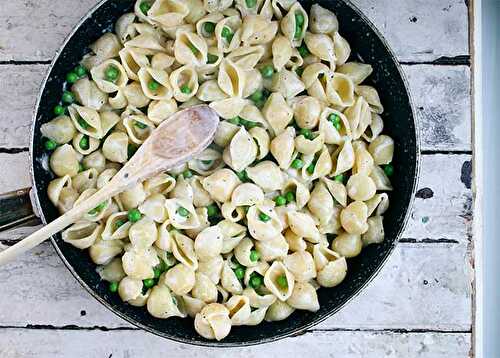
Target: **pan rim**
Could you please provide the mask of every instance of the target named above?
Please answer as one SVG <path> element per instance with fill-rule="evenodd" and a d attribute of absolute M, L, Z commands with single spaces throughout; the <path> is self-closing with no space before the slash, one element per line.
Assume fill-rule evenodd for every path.
<path fill-rule="evenodd" d="M 377 267 L 352 294 L 340 305 L 314 318 L 308 323 L 284 333 L 273 335 L 262 339 L 242 342 L 235 342 L 191 340 L 170 334 L 145 325 L 135 320 L 124 313 L 115 309 L 80 277 L 61 251 L 54 237 L 50 239 L 53 247 L 64 264 L 81 286 L 96 300 L 112 312 L 130 324 L 154 335 L 180 343 L 197 346 L 220 348 L 243 347 L 269 343 L 299 334 L 331 317 L 355 298 L 379 275 L 380 271 L 387 263 L 408 224 L 415 199 L 415 195 L 420 177 L 421 163 L 421 146 L 420 125 L 417 119 L 413 99 L 407 78 L 397 57 L 385 38 L 378 29 L 357 6 L 349 0 L 336 0 L 344 3 L 354 11 L 359 17 L 374 33 L 383 44 L 396 68 L 401 79 L 402 79 L 409 104 L 415 130 L 415 175 L 413 179 L 411 193 L 404 217 L 395 238 L 387 252 L 377 263 Z M 73 28 L 56 52 L 51 62 L 39 89 L 37 99 L 33 111 L 30 132 L 29 154 L 30 164 L 30 174 L 32 189 L 32 200 L 35 212 L 39 213 L 43 225 L 48 225 L 42 208 L 37 190 L 34 168 L 34 147 L 35 131 L 39 106 L 53 67 L 74 35 L 81 27 L 85 21 L 91 17 L 102 6 L 110 0 L 101 0 L 86 13 Z"/>

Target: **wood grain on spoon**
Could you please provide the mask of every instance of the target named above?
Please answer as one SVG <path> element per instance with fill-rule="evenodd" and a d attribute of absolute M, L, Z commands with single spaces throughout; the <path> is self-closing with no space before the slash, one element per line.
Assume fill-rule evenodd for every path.
<path fill-rule="evenodd" d="M 182 164 L 203 151 L 212 142 L 220 118 L 212 109 L 205 105 L 201 105 L 186 109 L 176 113 L 158 127 L 154 131 L 133 156 L 114 177 L 111 181 L 93 195 L 58 218 L 18 243 L 0 252 L 0 265 L 8 262 L 19 255 L 36 246 L 80 219 L 83 215 L 103 202 L 134 185 L 161 172 Z"/>

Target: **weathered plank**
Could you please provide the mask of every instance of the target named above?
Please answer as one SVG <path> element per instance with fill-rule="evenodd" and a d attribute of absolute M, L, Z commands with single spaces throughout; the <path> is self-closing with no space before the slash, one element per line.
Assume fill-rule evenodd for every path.
<path fill-rule="evenodd" d="M 391 0 L 353 0 L 376 26 L 384 36 L 401 61 L 431 61 L 443 57 L 451 57 L 469 54 L 468 41 L 468 14 L 467 1 L 459 0 L 407 0 L 395 2 Z"/>
<path fill-rule="evenodd" d="M 470 167 L 467 165 L 471 159 L 471 155 L 422 155 L 419 190 L 412 209 L 412 214 L 407 227 L 402 237 L 416 241 L 437 240 L 452 240 L 460 242 L 468 242 L 470 231 L 472 213 L 471 209 L 472 197 L 470 186 Z M 5 191 L 14 190 L 29 185 L 28 154 L 25 152 L 16 154 L 0 154 L 0 171 L 7 174 L 0 178 L 0 187 Z M 7 233 L 0 233 L 0 240 L 18 239 L 34 230 L 33 228 L 26 228 Z"/>
<path fill-rule="evenodd" d="M 450 155 L 439 154 L 435 155 L 426 155 L 422 156 L 419 184 L 412 210 L 412 214 L 405 231 L 402 237 L 414 239 L 418 241 L 429 239 L 434 240 L 442 239 L 463 242 L 468 242 L 471 234 L 472 216 L 472 204 L 470 155 Z"/>
<path fill-rule="evenodd" d="M 419 65 L 417 66 L 404 66 L 404 70 L 408 77 L 418 119 L 421 128 L 422 150 L 434 150 L 458 151 L 471 150 L 470 100 L 469 96 L 470 70 L 465 66 L 441 66 Z M 0 72 L 0 83 L 3 88 L 9 89 L 0 98 L 0 147 L 15 148 L 27 147 L 29 143 L 29 128 L 38 90 L 48 66 L 44 65 L 25 65 L 19 66 L 5 65 Z"/>
<path fill-rule="evenodd" d="M 466 66 L 436 66 L 415 65 L 411 66 L 403 66 L 404 71 L 407 76 L 420 128 L 422 150 L 445 150 L 470 151 L 472 147 L 471 142 L 471 130 L 470 69 Z"/>
<path fill-rule="evenodd" d="M 392 0 L 354 0 L 353 2 L 371 19 L 386 38 L 401 61 L 429 61 L 445 56 L 468 55 L 468 39 L 467 6 L 463 0 L 421 0 L 417 1 L 409 0 L 399 1 L 397 7 Z M 4 2 L 0 10 L 0 61 L 18 60 L 25 61 L 45 61 L 51 59 L 57 49 L 81 17 L 98 1 L 94 0 L 84 0 L 67 2 L 63 5 L 49 0 Z"/>
<path fill-rule="evenodd" d="M 436 333 L 408 333 L 404 334 L 387 332 L 311 332 L 301 336 L 288 338 L 280 341 L 263 345 L 248 347 L 222 349 L 190 346 L 166 340 L 141 331 L 111 331 L 105 332 L 93 331 L 38 330 L 2 329 L 0 333 L 0 355 L 4 358 L 31 357 L 44 358 L 79 357 L 113 357 L 134 358 L 167 356 L 173 358 L 190 356 L 207 358 L 214 357 L 220 358 L 231 357 L 296 357 L 305 356 L 345 358 L 370 357 L 441 358 L 468 358 L 471 345 L 471 335 L 467 333 L 442 334 Z"/>
<path fill-rule="evenodd" d="M 409 244 L 401 243 L 377 277 L 362 293 L 336 315 L 317 326 L 318 329 L 431 329 L 449 331 L 470 331 L 471 323 L 470 258 L 465 244 Z M 4 302 L 4 309 L 0 310 L 0 326 L 25 326 L 29 324 L 48 324 L 56 326 L 75 325 L 89 327 L 95 326 L 114 327 L 130 326 L 99 304 L 88 293 L 82 289 L 65 268 L 49 244 L 44 244 L 0 270 L 0 302 Z"/>

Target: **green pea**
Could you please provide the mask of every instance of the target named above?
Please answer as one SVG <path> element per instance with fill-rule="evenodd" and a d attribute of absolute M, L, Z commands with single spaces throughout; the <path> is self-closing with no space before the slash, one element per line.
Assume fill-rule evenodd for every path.
<path fill-rule="evenodd" d="M 208 217 L 212 217 L 217 216 L 219 212 L 219 208 L 214 204 L 209 204 L 211 205 L 207 206 L 207 213 Z"/>
<path fill-rule="evenodd" d="M 304 15 L 300 12 L 296 12 L 295 15 L 295 20 L 298 25 L 302 26 L 304 23 L 304 19 L 305 21 Z"/>
<path fill-rule="evenodd" d="M 291 164 L 291 167 L 295 169 L 300 169 L 302 168 L 304 164 L 302 160 L 300 159 L 294 159 Z"/>
<path fill-rule="evenodd" d="M 303 14 L 300 12 L 296 12 L 295 15 L 295 19 L 296 25 L 294 37 L 296 39 L 300 38 L 302 31 L 305 19 Z"/>
<path fill-rule="evenodd" d="M 183 217 L 188 217 L 189 215 L 189 211 L 185 208 L 181 206 L 177 210 L 177 214 L 178 214 Z"/>
<path fill-rule="evenodd" d="M 260 258 L 260 254 L 259 252 L 255 250 L 251 250 L 250 253 L 250 260 L 253 262 L 257 262 Z"/>
<path fill-rule="evenodd" d="M 263 280 L 262 276 L 256 273 L 253 273 L 250 278 L 249 283 L 249 284 L 252 288 L 257 289 L 263 284 Z"/>
<path fill-rule="evenodd" d="M 152 91 L 157 91 L 159 89 L 160 85 L 156 80 L 152 79 L 148 84 L 148 88 Z"/>
<path fill-rule="evenodd" d="M 221 32 L 221 36 L 227 40 L 227 42 L 231 42 L 232 39 L 234 34 L 233 33 L 231 29 L 229 27 L 225 26 L 222 30 Z"/>
<path fill-rule="evenodd" d="M 81 117 L 78 114 L 77 116 L 77 121 L 80 126 L 81 127 L 85 130 L 86 130 L 90 127 L 88 123 Z"/>
<path fill-rule="evenodd" d="M 245 269 L 243 267 L 239 267 L 235 269 L 234 272 L 236 276 L 239 280 L 242 280 L 244 277 L 245 273 Z"/>
<path fill-rule="evenodd" d="M 153 269 L 154 275 L 154 279 L 159 279 L 159 276 L 160 278 L 162 272 L 160 268 L 158 267 L 157 267 Z"/>
<path fill-rule="evenodd" d="M 83 135 L 79 142 L 80 149 L 81 148 L 83 150 L 88 150 L 89 148 L 89 137 L 87 135 Z"/>
<path fill-rule="evenodd" d="M 89 215 L 93 215 L 93 216 L 98 214 L 99 213 L 107 206 L 107 202 L 101 202 L 98 206 L 88 212 Z"/>
<path fill-rule="evenodd" d="M 120 73 L 118 68 L 117 67 L 113 65 L 110 65 L 106 68 L 105 73 L 105 79 L 110 82 L 116 82 L 119 77 Z"/>
<path fill-rule="evenodd" d="M 110 282 L 108 288 L 110 292 L 115 293 L 117 292 L 118 288 L 118 283 L 116 282 Z"/>
<path fill-rule="evenodd" d="M 115 230 L 116 230 L 122 226 L 127 222 L 123 220 L 118 220 L 117 222 L 116 220 L 114 227 L 115 225 Z"/>
<path fill-rule="evenodd" d="M 190 49 L 195 55 L 199 53 L 199 51 L 194 45 L 190 43 L 189 45 L 188 45 Z"/>
<path fill-rule="evenodd" d="M 230 123 L 235 125 L 239 125 L 240 123 L 240 117 L 238 116 L 231 118 L 227 121 Z"/>
<path fill-rule="evenodd" d="M 302 58 L 303 58 L 307 57 L 310 53 L 305 43 L 302 43 L 297 49 Z"/>
<path fill-rule="evenodd" d="M 281 206 L 286 205 L 287 202 L 285 197 L 281 195 L 280 195 L 278 196 L 277 196 L 274 200 L 277 206 Z"/>
<path fill-rule="evenodd" d="M 71 84 L 75 83 L 78 79 L 78 78 L 77 74 L 73 72 L 69 72 L 66 77 L 66 81 Z"/>
<path fill-rule="evenodd" d="M 263 92 L 259 90 L 255 91 L 250 97 L 250 99 L 254 102 L 258 102 L 262 100 L 264 96 L 263 97 Z"/>
<path fill-rule="evenodd" d="M 288 286 L 288 282 L 285 274 L 281 274 L 283 275 L 278 276 L 276 280 L 277 284 L 282 288 L 287 288 Z"/>
<path fill-rule="evenodd" d="M 335 122 L 337 123 L 333 123 L 334 126 L 337 130 L 338 132 L 341 128 L 341 123 L 339 122 Z"/>
<path fill-rule="evenodd" d="M 262 212 L 259 215 L 259 219 L 264 222 L 269 222 L 267 221 L 271 220 L 270 216 L 269 216 L 266 214 Z"/>
<path fill-rule="evenodd" d="M 79 163 L 79 172 L 83 172 L 85 169 L 84 165 L 81 163 Z"/>
<path fill-rule="evenodd" d="M 295 195 L 294 193 L 290 191 L 285 194 L 285 196 L 287 203 L 291 203 L 291 202 L 295 201 Z"/>
<path fill-rule="evenodd" d="M 143 280 L 143 284 L 146 288 L 150 288 L 154 286 L 155 284 L 155 280 L 150 278 L 148 279 Z"/>
<path fill-rule="evenodd" d="M 191 90 L 189 86 L 187 85 L 182 85 L 180 89 L 182 93 L 186 94 L 190 94 L 191 92 Z"/>
<path fill-rule="evenodd" d="M 209 22 L 205 22 L 203 26 L 203 28 L 206 33 L 210 34 L 214 33 L 216 25 L 215 23 Z"/>
<path fill-rule="evenodd" d="M 147 14 L 151 7 L 151 4 L 149 2 L 145 1 L 141 2 L 139 7 L 142 13 L 147 16 Z"/>
<path fill-rule="evenodd" d="M 75 98 L 73 93 L 69 91 L 64 91 L 62 97 L 62 101 L 65 103 L 71 104 L 72 103 L 75 101 Z"/>
<path fill-rule="evenodd" d="M 142 215 L 138 209 L 132 209 L 128 211 L 128 220 L 133 223 L 138 222 L 142 217 Z"/>
<path fill-rule="evenodd" d="M 141 129 L 145 129 L 147 128 L 147 124 L 141 123 L 143 122 L 135 121 L 134 120 L 134 125 L 139 128 Z"/>
<path fill-rule="evenodd" d="M 246 3 L 247 8 L 254 8 L 256 5 L 257 1 L 255 0 L 247 0 L 245 1 Z"/>
<path fill-rule="evenodd" d="M 313 135 L 311 130 L 309 129 L 302 128 L 299 133 L 299 134 L 304 136 L 307 139 L 311 140 L 313 139 Z"/>
<path fill-rule="evenodd" d="M 256 127 L 260 126 L 260 123 L 255 122 L 246 120 L 243 120 L 246 122 L 242 123 L 245 127 L 248 130 L 253 128 Z"/>
<path fill-rule="evenodd" d="M 340 122 L 340 118 L 339 115 L 335 114 L 336 113 L 331 113 L 328 117 L 328 121 L 332 122 L 334 124 L 338 122 Z"/>
<path fill-rule="evenodd" d="M 201 160 L 202 164 L 207 165 L 211 165 L 213 162 L 213 160 Z"/>
<path fill-rule="evenodd" d="M 87 71 L 86 70 L 82 65 L 78 65 L 74 70 L 75 74 L 80 78 L 86 75 Z"/>
<path fill-rule="evenodd" d="M 210 53 L 208 53 L 207 58 L 207 62 L 210 64 L 216 63 L 219 57 Z"/>
<path fill-rule="evenodd" d="M 56 105 L 54 108 L 54 114 L 58 116 L 66 114 L 65 113 L 65 109 L 64 107 L 60 105 Z"/>
<path fill-rule="evenodd" d="M 129 143 L 127 149 L 128 159 L 130 159 L 135 153 L 138 149 L 139 147 L 135 144 Z"/>
<path fill-rule="evenodd" d="M 274 69 L 272 65 L 267 65 L 260 69 L 260 71 L 261 73 L 264 78 L 268 78 L 272 77 L 274 73 Z"/>
<path fill-rule="evenodd" d="M 45 149 L 51 151 L 56 149 L 57 148 L 57 144 L 54 140 L 48 139 L 44 144 Z"/>
<path fill-rule="evenodd" d="M 338 182 L 343 183 L 345 178 L 343 174 L 338 174 L 340 175 L 336 175 L 334 178 L 334 180 Z"/>
<path fill-rule="evenodd" d="M 185 179 L 191 178 L 193 175 L 193 174 L 190 170 L 186 169 L 188 170 L 185 170 L 182 174 Z"/>
<path fill-rule="evenodd" d="M 248 175 L 246 171 L 247 170 L 242 170 L 244 171 L 238 172 L 236 174 L 240 180 L 240 181 L 245 182 L 249 180 Z"/>
<path fill-rule="evenodd" d="M 390 164 L 385 165 L 384 167 L 384 171 L 386 175 L 390 177 L 391 176 L 394 174 L 394 167 L 393 165 L 389 163 Z"/>
<path fill-rule="evenodd" d="M 298 67 L 295 72 L 297 72 L 295 73 L 299 76 L 303 76 L 302 75 L 304 71 L 304 68 L 302 67 Z"/>
<path fill-rule="evenodd" d="M 239 124 L 240 124 L 245 127 L 249 126 L 248 125 L 248 121 L 246 119 L 239 117 Z"/>
<path fill-rule="evenodd" d="M 314 172 L 315 168 L 315 164 L 313 163 L 311 163 L 306 169 L 307 173 L 311 174 L 311 176 Z"/>
<path fill-rule="evenodd" d="M 156 268 L 162 273 L 168 270 L 169 266 L 164 260 L 160 259 L 159 258 L 160 262 L 159 264 Z M 171 253 L 167 253 L 168 256 Z"/>

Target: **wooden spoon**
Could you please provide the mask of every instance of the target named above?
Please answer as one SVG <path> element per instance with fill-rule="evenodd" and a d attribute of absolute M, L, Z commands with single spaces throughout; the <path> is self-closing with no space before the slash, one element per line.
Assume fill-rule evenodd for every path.
<path fill-rule="evenodd" d="M 17 256 L 38 245 L 53 235 L 79 220 L 83 215 L 110 198 L 146 179 L 166 170 L 170 169 L 187 161 L 204 150 L 212 141 L 219 122 L 219 117 L 211 108 L 205 105 L 200 105 L 179 111 L 155 129 L 134 155 L 108 183 L 93 195 L 58 218 L 18 243 L 0 252 L 0 265 L 8 262 Z"/>

